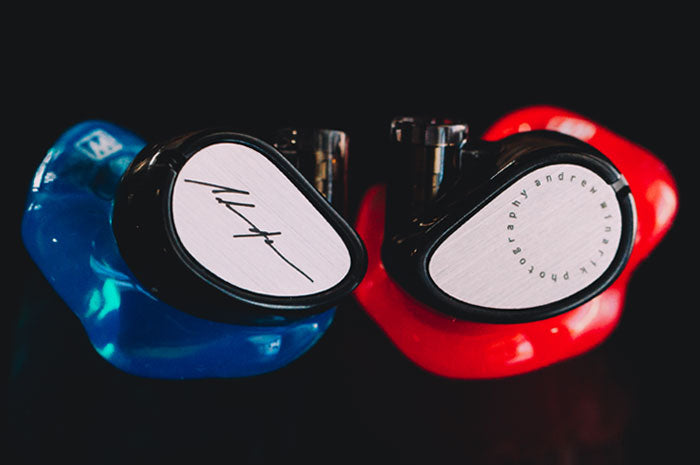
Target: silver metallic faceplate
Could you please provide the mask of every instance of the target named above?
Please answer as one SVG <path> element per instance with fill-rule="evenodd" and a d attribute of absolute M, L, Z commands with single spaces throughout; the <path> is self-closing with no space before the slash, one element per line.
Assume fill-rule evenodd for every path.
<path fill-rule="evenodd" d="M 561 300 L 589 286 L 606 271 L 612 262 L 621 240 L 622 217 L 615 190 L 593 171 L 578 165 L 557 164 L 540 168 L 520 178 L 463 224 L 438 246 L 428 262 L 428 273 L 438 288 L 453 297 L 468 304 L 495 309 L 523 309 L 537 307 Z"/>
<path fill-rule="evenodd" d="M 252 292 L 274 296 L 301 296 L 322 292 L 338 284 L 349 272 L 351 261 L 349 251 L 336 231 L 287 177 L 264 155 L 247 146 L 233 143 L 218 143 L 204 148 L 192 156 L 178 173 L 172 193 L 172 213 L 175 230 L 182 245 L 199 264 L 218 277 L 235 286 Z"/>

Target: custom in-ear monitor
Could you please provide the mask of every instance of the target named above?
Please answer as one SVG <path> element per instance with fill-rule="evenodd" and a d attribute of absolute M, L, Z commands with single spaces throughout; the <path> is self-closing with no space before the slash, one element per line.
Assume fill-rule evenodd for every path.
<path fill-rule="evenodd" d="M 49 152 L 35 175 L 23 221 L 23 239 L 33 259 L 66 303 L 80 319 L 99 354 L 126 372 L 149 377 L 173 378 L 245 376 L 274 370 L 294 360 L 316 342 L 332 321 L 336 304 L 356 287 L 366 271 L 366 254 L 361 240 L 327 199 L 344 196 L 345 180 L 334 176 L 320 193 L 275 146 L 253 136 L 222 130 L 200 131 L 148 146 L 134 135 L 109 123 L 87 122 L 70 129 Z M 307 160 L 312 173 L 324 158 L 347 160 L 347 136 L 338 130 L 332 132 L 343 135 L 342 149 L 310 143 L 296 152 L 297 158 Z"/>
<path fill-rule="evenodd" d="M 675 211 L 676 190 L 668 171 L 653 155 L 594 123 L 564 110 L 548 107 L 536 107 L 512 113 L 493 126 L 479 141 L 470 138 L 467 124 L 434 119 L 396 118 L 391 124 L 390 169 L 386 185 L 370 189 L 361 205 L 356 226 L 367 246 L 370 260 L 368 275 L 355 294 L 362 305 L 406 355 L 427 370 L 450 377 L 481 378 L 505 376 L 529 371 L 583 352 L 606 338 L 619 319 L 628 274 L 667 231 Z M 641 171 L 636 164 L 643 164 L 648 171 Z"/>
<path fill-rule="evenodd" d="M 357 286 L 364 272 L 362 244 L 341 216 L 286 158 L 270 145 L 247 135 L 218 131 L 209 131 L 195 134 L 144 150 L 136 157 L 124 175 L 114 201 L 113 224 L 116 239 L 126 263 L 149 292 L 176 307 L 208 319 L 234 323 L 272 324 L 297 319 L 326 309 Z"/>
<path fill-rule="evenodd" d="M 598 294 L 619 275 L 630 254 L 636 225 L 634 202 L 625 178 L 606 157 L 593 147 L 567 135 L 550 131 L 531 131 L 515 134 L 495 142 L 468 143 L 467 125 L 403 117 L 392 123 L 394 167 L 402 163 L 410 167 L 409 172 L 398 174 L 389 182 L 383 260 L 390 276 L 437 310 L 465 319 L 497 323 L 530 321 L 549 317 L 573 308 Z"/>

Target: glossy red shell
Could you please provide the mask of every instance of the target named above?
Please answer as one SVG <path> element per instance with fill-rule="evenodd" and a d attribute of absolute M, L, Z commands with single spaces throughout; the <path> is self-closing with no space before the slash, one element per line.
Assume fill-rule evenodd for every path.
<path fill-rule="evenodd" d="M 374 186 L 366 192 L 361 202 L 355 226 L 367 248 L 369 264 L 366 276 L 354 294 L 359 303 L 395 344 L 409 359 L 430 372 L 447 377 L 471 379 L 504 377 L 528 372 L 586 352 L 606 339 L 617 325 L 622 312 L 627 283 L 633 270 L 655 247 L 670 227 L 677 210 L 677 187 L 666 166 L 650 152 L 588 119 L 567 110 L 548 106 L 534 106 L 515 111 L 502 118 L 489 128 L 481 138 L 488 140 L 497 140 L 514 133 L 540 129 L 556 130 L 579 138 L 600 150 L 614 163 L 627 179 L 635 201 L 638 219 L 638 228 L 631 256 L 623 272 L 607 290 L 583 305 L 558 316 L 534 322 L 517 324 L 489 324 L 458 320 L 428 307 L 410 296 L 388 276 L 381 261 L 380 250 L 383 238 L 385 207 L 385 186 Z"/>

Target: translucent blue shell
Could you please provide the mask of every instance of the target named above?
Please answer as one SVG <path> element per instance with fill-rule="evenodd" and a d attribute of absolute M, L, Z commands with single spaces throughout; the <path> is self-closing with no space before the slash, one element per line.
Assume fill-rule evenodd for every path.
<path fill-rule="evenodd" d="M 128 131 L 107 122 L 87 121 L 68 130 L 49 151 L 37 170 L 30 187 L 22 225 L 22 237 L 28 252 L 56 291 L 81 321 L 94 348 L 102 357 L 121 370 L 140 376 L 159 378 L 242 377 L 273 371 L 286 365 L 312 347 L 332 322 L 335 308 L 284 326 L 243 326 L 204 320 L 183 312 L 156 299 L 142 288 L 121 257 L 111 227 L 111 217 L 114 193 L 122 175 L 132 160 L 145 145 L 144 141 Z"/>

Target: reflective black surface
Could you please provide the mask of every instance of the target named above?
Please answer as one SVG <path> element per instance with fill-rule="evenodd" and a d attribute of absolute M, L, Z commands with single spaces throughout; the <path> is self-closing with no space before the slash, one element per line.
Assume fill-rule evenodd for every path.
<path fill-rule="evenodd" d="M 269 144 L 248 135 L 219 130 L 207 130 L 177 137 L 169 142 L 148 146 L 138 154 L 122 177 L 114 199 L 112 226 L 120 252 L 137 279 L 159 299 L 174 307 L 208 320 L 238 324 L 275 325 L 283 321 L 293 321 L 331 309 L 336 302 L 349 295 L 362 279 L 366 269 L 366 253 L 359 237 L 348 223 L 283 155 Z M 235 143 L 252 148 L 272 163 L 322 216 L 340 237 L 350 256 L 350 268 L 344 277 L 333 287 L 309 296 L 281 297 L 252 292 L 232 285 L 209 271 L 195 260 L 178 237 L 172 219 L 172 189 L 177 175 L 189 158 L 205 147 L 222 142 Z M 236 211 L 239 216 L 252 225 L 249 220 Z"/>
<path fill-rule="evenodd" d="M 513 135 L 500 141 L 486 143 L 479 141 L 474 149 L 465 143 L 461 158 L 468 159 L 470 153 L 479 153 L 478 159 L 467 160 L 464 168 L 440 169 L 441 178 L 446 179 L 450 171 L 458 173 L 451 185 L 444 180 L 442 192 L 426 193 L 420 184 L 411 182 L 411 176 L 419 177 L 430 170 L 426 168 L 423 143 L 410 145 L 407 151 L 403 144 L 394 144 L 392 160 L 395 165 L 408 164 L 410 168 L 400 175 L 393 173 L 389 176 L 387 191 L 387 217 L 382 254 L 382 261 L 389 276 L 414 297 L 434 309 L 466 320 L 496 323 L 510 323 L 534 321 L 558 315 L 581 305 L 608 287 L 623 270 L 632 249 L 636 227 L 633 199 L 626 181 L 615 166 L 597 150 L 572 137 L 551 131 L 530 131 Z M 622 240 L 612 267 L 596 282 L 565 299 L 535 308 L 520 309 L 516 312 L 478 306 L 456 300 L 439 289 L 428 273 L 429 258 L 452 233 L 520 176 L 534 169 L 554 163 L 571 163 L 585 166 L 601 175 L 609 184 L 619 180 L 623 186 L 618 192 L 619 205 L 624 217 Z M 423 198 L 411 199 L 407 194 L 412 191 L 420 191 Z"/>
<path fill-rule="evenodd" d="M 286 74 L 228 73 L 214 83 L 205 79 L 163 80 L 125 71 L 88 73 L 47 56 L 40 69 L 58 69 L 53 80 L 18 79 L 27 98 L 17 102 L 9 137 L 6 207 L 12 263 L 5 311 L 8 347 L 6 463 L 229 463 L 436 463 L 559 464 L 676 463 L 693 460 L 696 400 L 693 378 L 697 363 L 696 326 L 690 318 L 697 306 L 695 277 L 697 246 L 695 226 L 696 176 L 693 95 L 677 78 L 683 72 L 668 58 L 664 73 L 649 74 L 649 57 L 639 52 L 611 66 L 589 62 L 583 69 L 577 56 L 555 70 L 538 71 L 538 62 L 527 61 L 528 73 L 499 72 L 489 76 L 415 77 L 412 67 L 375 68 L 370 76 L 362 59 L 325 80 L 303 67 Z M 364 188 L 382 179 L 385 170 L 380 145 L 387 138 L 390 119 L 401 114 L 447 114 L 469 123 L 471 135 L 478 135 L 498 117 L 514 108 L 535 103 L 553 103 L 587 116 L 653 151 L 668 165 L 680 186 L 680 213 L 670 234 L 632 276 L 621 325 L 602 346 L 576 359 L 516 378 L 486 381 L 447 380 L 428 374 L 407 361 L 353 301 L 344 302 L 326 336 L 303 358 L 277 372 L 246 379 L 171 382 L 142 379 L 120 373 L 95 354 L 77 321 L 51 290 L 23 250 L 19 238 L 19 222 L 27 186 L 46 149 L 70 125 L 89 118 L 109 119 L 152 141 L 203 127 L 226 125 L 247 132 L 293 125 L 339 128 L 350 133 L 350 210 L 356 207 Z M 35 68 L 26 68 L 28 77 L 37 75 Z"/>

